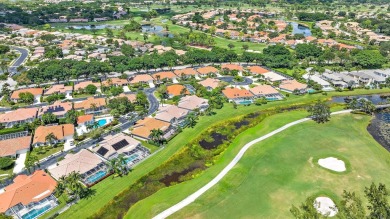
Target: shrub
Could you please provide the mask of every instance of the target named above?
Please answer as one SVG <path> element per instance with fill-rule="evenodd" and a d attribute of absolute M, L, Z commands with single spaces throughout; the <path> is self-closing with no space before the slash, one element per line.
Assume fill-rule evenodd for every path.
<path fill-rule="evenodd" d="M 8 157 L 2 157 L 4 158 L 0 158 L 0 169 L 6 169 L 13 165 L 14 164 L 14 160 Z"/>

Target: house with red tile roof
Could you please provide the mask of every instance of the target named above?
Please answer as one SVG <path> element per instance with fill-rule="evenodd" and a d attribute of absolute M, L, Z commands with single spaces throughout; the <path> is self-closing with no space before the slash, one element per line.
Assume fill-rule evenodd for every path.
<path fill-rule="evenodd" d="M 292 93 L 295 91 L 301 93 L 306 93 L 307 91 L 307 85 L 305 84 L 303 84 L 295 80 L 283 80 L 279 86 L 279 89 L 285 92 Z"/>
<path fill-rule="evenodd" d="M 210 78 L 208 78 L 204 80 L 199 82 L 198 83 L 206 88 L 206 90 L 210 91 L 216 88 L 221 86 L 221 81 L 218 79 Z"/>
<path fill-rule="evenodd" d="M 155 130 L 160 129 L 165 134 L 169 132 L 171 128 L 171 124 L 169 122 L 161 121 L 163 120 L 158 120 L 154 118 L 147 117 L 143 119 L 136 122 L 131 131 L 131 134 L 135 137 L 146 140 L 150 139 L 151 134 L 152 130 Z"/>
<path fill-rule="evenodd" d="M 102 87 L 101 86 L 100 82 L 84 81 L 82 82 L 80 82 L 74 85 L 74 91 L 80 91 L 84 90 L 87 86 L 91 84 L 97 87 L 98 89 Z"/>
<path fill-rule="evenodd" d="M 203 67 L 196 69 L 198 71 L 199 75 L 203 77 L 219 73 L 219 70 L 217 68 L 210 66 L 205 66 L 207 67 Z"/>
<path fill-rule="evenodd" d="M 259 75 L 264 74 L 270 72 L 270 70 L 263 68 L 259 66 L 250 66 L 247 68 L 249 72 L 255 75 Z"/>
<path fill-rule="evenodd" d="M 41 88 L 26 88 L 24 89 L 16 90 L 12 93 L 11 97 L 10 97 L 12 101 L 17 102 L 20 100 L 19 94 L 20 95 L 22 93 L 30 93 L 34 95 L 34 102 L 40 103 L 40 97 L 41 97 L 43 93 L 43 89 Z"/>
<path fill-rule="evenodd" d="M 98 98 L 90 97 L 85 100 L 78 102 L 74 102 L 74 109 L 77 110 L 84 110 L 85 114 L 98 114 L 103 113 L 107 111 L 106 102 L 105 98 Z"/>
<path fill-rule="evenodd" d="M 21 136 L 23 137 L 12 138 L 10 139 L 0 140 L 0 157 L 12 157 L 16 159 L 17 155 L 23 154 L 29 151 L 30 149 L 31 142 L 32 136 Z"/>
<path fill-rule="evenodd" d="M 186 95 L 190 94 L 186 87 L 182 85 L 178 84 L 173 84 L 175 85 L 171 85 L 167 86 L 167 92 L 169 96 L 169 98 L 171 98 L 175 96 L 179 96 Z"/>
<path fill-rule="evenodd" d="M 37 117 L 41 119 L 44 114 L 50 113 L 54 114 L 57 118 L 65 118 L 67 112 L 73 109 L 73 106 L 71 102 L 65 102 L 57 101 L 50 105 L 44 106 L 43 106 L 38 110 L 38 114 Z"/>
<path fill-rule="evenodd" d="M 53 133 L 54 137 L 55 135 L 55 141 L 53 138 L 53 143 L 57 143 L 62 142 L 69 141 L 73 140 L 74 130 L 74 125 L 72 124 L 63 124 L 61 125 L 43 126 L 39 126 L 35 131 L 33 141 L 33 146 L 42 146 L 47 144 L 46 138 L 49 134 Z"/>
<path fill-rule="evenodd" d="M 197 71 L 195 69 L 191 68 L 186 68 L 184 69 L 180 69 L 174 70 L 174 72 L 178 77 L 182 77 L 186 78 L 199 76 Z"/>
<path fill-rule="evenodd" d="M 69 97 L 69 95 L 70 97 L 73 90 L 73 87 L 71 86 L 66 86 L 63 84 L 57 84 L 52 86 L 44 92 L 44 96 L 49 96 L 55 94 L 64 94 Z"/>
<path fill-rule="evenodd" d="M 161 83 L 161 81 L 166 81 L 164 80 L 172 81 L 176 80 L 178 77 L 178 76 L 174 74 L 174 73 L 170 71 L 165 71 L 167 72 L 159 72 L 152 75 L 153 78 L 156 83 Z"/>
<path fill-rule="evenodd" d="M 118 86 L 125 86 L 129 85 L 129 81 L 127 79 L 115 78 L 110 78 L 102 82 L 102 85 L 105 86 L 113 86 L 111 85 Z"/>
<path fill-rule="evenodd" d="M 239 103 L 242 101 L 251 101 L 254 97 L 254 95 L 249 91 L 245 89 L 241 89 L 234 87 L 227 87 L 221 92 L 230 100 L 228 101 L 233 101 L 237 103 Z"/>
<path fill-rule="evenodd" d="M 153 84 L 154 79 L 153 78 L 151 75 L 147 74 L 138 74 L 134 76 L 135 77 L 129 78 L 130 85 L 131 84 L 141 84 L 139 83 L 148 84 Z"/>
<path fill-rule="evenodd" d="M 0 124 L 1 124 L 5 127 L 9 128 L 15 126 L 13 125 L 20 124 L 29 123 L 34 121 L 36 117 L 38 112 L 38 108 L 20 108 L 18 109 L 6 112 L 2 114 L 0 114 Z"/>
<path fill-rule="evenodd" d="M 244 68 L 240 65 L 232 64 L 222 64 L 221 67 L 221 69 L 227 71 L 231 71 L 236 70 L 234 71 L 242 72 Z"/>
<path fill-rule="evenodd" d="M 0 213 L 5 213 L 5 215 L 11 216 L 15 218 L 27 218 L 30 212 L 36 212 L 41 211 L 40 216 L 41 215 L 57 206 L 57 200 L 53 194 L 58 183 L 49 175 L 42 170 L 36 170 L 33 174 L 29 176 L 25 175 L 18 175 L 15 179 L 14 177 L 13 183 L 4 188 L 4 192 L 0 193 Z"/>

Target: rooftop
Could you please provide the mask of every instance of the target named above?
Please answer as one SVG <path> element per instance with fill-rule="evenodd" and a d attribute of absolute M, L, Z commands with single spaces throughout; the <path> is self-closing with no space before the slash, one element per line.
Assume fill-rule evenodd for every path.
<path fill-rule="evenodd" d="M 0 193 L 0 212 L 4 212 L 8 209 L 20 203 L 27 205 L 33 202 L 37 202 L 51 195 L 55 189 L 57 182 L 46 173 L 42 170 L 38 170 L 29 176 L 25 175 L 19 175 L 14 179 L 14 183 L 10 185 L 5 188 L 5 192 Z"/>

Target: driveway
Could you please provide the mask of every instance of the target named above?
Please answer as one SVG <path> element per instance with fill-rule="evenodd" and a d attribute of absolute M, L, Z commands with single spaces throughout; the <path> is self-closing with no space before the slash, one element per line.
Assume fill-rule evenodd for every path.
<path fill-rule="evenodd" d="M 25 161 L 27 156 L 27 152 L 25 153 L 20 154 L 16 161 L 15 160 L 15 165 L 13 171 L 14 174 L 18 174 L 22 172 L 25 166 Z"/>

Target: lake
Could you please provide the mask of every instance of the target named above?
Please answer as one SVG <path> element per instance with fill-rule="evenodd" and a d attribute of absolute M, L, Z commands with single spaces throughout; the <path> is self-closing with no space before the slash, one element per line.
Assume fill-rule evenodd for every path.
<path fill-rule="evenodd" d="M 112 25 L 108 25 L 102 24 L 100 25 L 76 25 L 68 26 L 67 29 L 72 28 L 76 30 L 80 30 L 84 28 L 84 29 L 89 30 L 94 29 L 99 30 L 107 28 L 112 29 L 118 29 L 122 27 L 120 26 Z"/>
<path fill-rule="evenodd" d="M 364 98 L 370 101 L 375 104 L 380 104 L 378 103 L 386 102 L 387 98 L 385 96 L 376 94 L 374 95 L 365 95 L 347 96 L 333 97 L 331 101 L 331 102 L 336 103 L 345 103 L 345 98 L 349 97 L 350 98 L 356 98 L 361 99 L 359 98 Z"/>
<path fill-rule="evenodd" d="M 293 29 L 292 34 L 303 34 L 305 37 L 313 35 L 312 34 L 310 28 L 307 27 L 303 25 L 299 24 L 295 22 L 290 22 L 291 26 L 292 24 Z"/>

